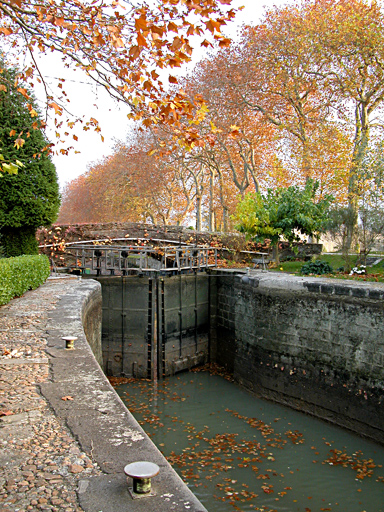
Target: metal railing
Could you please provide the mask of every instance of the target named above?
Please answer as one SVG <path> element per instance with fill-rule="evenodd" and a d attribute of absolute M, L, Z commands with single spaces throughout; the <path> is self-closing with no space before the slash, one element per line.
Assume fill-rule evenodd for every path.
<path fill-rule="evenodd" d="M 70 266 L 71 269 L 78 269 L 85 273 L 90 273 L 98 275 L 127 275 L 133 273 L 140 273 L 158 271 L 174 273 L 205 269 L 209 267 L 217 267 L 217 249 L 209 247 L 187 246 L 167 246 L 163 248 L 147 246 L 143 247 L 135 246 L 106 246 L 78 246 L 67 248 L 67 253 L 73 257 L 74 261 Z"/>

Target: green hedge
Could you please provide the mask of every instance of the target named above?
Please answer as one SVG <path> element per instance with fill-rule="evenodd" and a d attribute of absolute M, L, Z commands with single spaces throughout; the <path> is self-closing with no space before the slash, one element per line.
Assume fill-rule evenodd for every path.
<path fill-rule="evenodd" d="M 17 257 L 0 259 L 0 305 L 6 304 L 12 299 L 23 295 L 26 291 L 37 288 L 40 285 L 45 282 L 50 273 L 50 268 L 49 259 L 44 255 L 26 255 Z"/>

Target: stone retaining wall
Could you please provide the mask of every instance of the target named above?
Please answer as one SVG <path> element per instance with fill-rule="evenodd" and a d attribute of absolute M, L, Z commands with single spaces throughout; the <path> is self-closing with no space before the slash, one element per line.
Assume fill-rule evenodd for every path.
<path fill-rule="evenodd" d="M 272 253 L 268 242 L 264 244 L 247 241 L 244 235 L 239 233 L 220 233 L 198 232 L 186 228 L 182 226 L 160 226 L 128 222 L 112 222 L 108 223 L 80 224 L 71 224 L 55 225 L 49 228 L 42 228 L 37 231 L 38 242 L 43 253 L 54 260 L 56 267 L 65 266 L 66 258 L 65 244 L 82 241 L 98 240 L 102 244 L 109 244 L 111 239 L 122 239 L 112 244 L 133 245 L 137 239 L 141 239 L 140 245 L 147 242 L 156 245 L 156 240 L 163 240 L 174 241 L 175 245 L 181 242 L 220 248 L 219 257 L 240 263 L 249 263 L 252 267 L 252 259 L 255 255 L 250 254 L 249 251 L 260 251 Z M 308 259 L 313 255 L 321 254 L 322 244 L 296 244 L 299 256 L 304 259 Z M 296 256 L 287 242 L 281 242 L 280 259 L 282 260 Z"/>
<path fill-rule="evenodd" d="M 216 321 L 217 325 L 216 360 L 232 372 L 238 382 L 259 395 L 296 408 L 368 436 L 384 444 L 384 327 L 384 284 L 365 283 L 293 276 L 261 272 L 249 277 L 222 272 L 216 277 L 217 285 Z"/>

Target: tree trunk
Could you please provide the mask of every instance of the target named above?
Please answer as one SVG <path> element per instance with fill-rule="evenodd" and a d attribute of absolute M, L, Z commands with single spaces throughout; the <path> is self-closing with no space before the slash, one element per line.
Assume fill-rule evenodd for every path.
<path fill-rule="evenodd" d="M 280 265 L 279 248 L 279 242 L 277 242 L 277 244 L 273 246 L 272 251 L 272 256 L 276 264 L 276 265 Z"/>
<path fill-rule="evenodd" d="M 202 231 L 202 208 L 201 210 L 202 204 L 202 198 L 201 196 L 197 196 L 196 199 L 196 231 Z"/>
<path fill-rule="evenodd" d="M 349 212 L 347 226 L 347 233 L 344 251 L 348 254 L 350 252 L 357 225 L 359 201 L 359 176 L 361 172 L 364 159 L 368 148 L 369 136 L 369 127 L 368 110 L 366 105 L 362 103 L 356 106 L 355 113 L 356 127 L 354 143 L 354 149 L 349 177 L 348 192 L 348 204 Z"/>
<path fill-rule="evenodd" d="M 228 208 L 223 206 L 223 232 L 226 233 L 228 232 L 228 223 L 229 213 Z"/>
<path fill-rule="evenodd" d="M 209 222 L 208 230 L 211 232 L 215 231 L 214 230 L 214 209 L 213 211 L 214 205 L 214 193 L 213 189 L 214 181 L 214 174 L 211 170 L 210 177 L 210 188 L 209 195 L 210 193 L 209 200 Z"/>

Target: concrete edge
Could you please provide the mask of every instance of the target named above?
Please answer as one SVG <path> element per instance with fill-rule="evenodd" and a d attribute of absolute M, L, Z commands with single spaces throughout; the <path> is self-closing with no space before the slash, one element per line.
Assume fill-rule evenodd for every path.
<path fill-rule="evenodd" d="M 172 468 L 165 458 L 148 437 L 113 389 L 100 367 L 87 341 L 83 326 L 89 315 L 101 313 L 101 285 L 94 280 L 73 280 L 73 290 L 61 298 L 55 309 L 50 313 L 47 330 L 47 351 L 50 367 L 50 380 L 40 385 L 41 393 L 47 400 L 58 418 L 64 422 L 80 445 L 82 449 L 101 470 L 101 476 L 80 480 L 78 492 L 80 503 L 85 512 L 130 512 L 154 510 L 158 512 L 169 511 L 208 512 Z M 160 474 L 153 479 L 152 485 L 155 495 L 138 500 L 133 500 L 128 491 L 128 485 L 123 470 L 126 464 L 140 460 L 145 460 L 156 463 L 160 468 Z M 72 335 L 77 337 L 75 350 L 65 350 L 62 336 Z M 71 396 L 73 400 L 61 400 L 65 396 Z M 92 326 L 98 325 L 93 317 Z"/>

